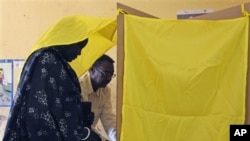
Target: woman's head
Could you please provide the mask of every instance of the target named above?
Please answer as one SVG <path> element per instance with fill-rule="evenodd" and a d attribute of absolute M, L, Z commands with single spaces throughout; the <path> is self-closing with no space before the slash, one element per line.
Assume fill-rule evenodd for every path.
<path fill-rule="evenodd" d="M 74 43 L 69 45 L 59 46 L 61 47 L 56 47 L 56 50 L 58 50 L 62 56 L 63 56 L 66 61 L 70 62 L 77 58 L 78 55 L 81 55 L 81 52 L 83 48 L 87 45 L 88 41 L 88 39 L 86 39 L 80 42 Z"/>

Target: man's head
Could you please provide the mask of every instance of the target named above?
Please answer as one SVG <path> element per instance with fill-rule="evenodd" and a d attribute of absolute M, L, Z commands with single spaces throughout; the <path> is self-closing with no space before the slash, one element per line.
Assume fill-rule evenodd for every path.
<path fill-rule="evenodd" d="M 101 57 L 97 59 L 90 69 L 89 71 L 90 75 L 91 82 L 94 90 L 95 92 L 98 88 L 105 87 L 110 82 L 113 77 L 115 77 L 114 72 L 114 64 L 113 66 L 114 60 L 107 55 L 102 55 Z"/>

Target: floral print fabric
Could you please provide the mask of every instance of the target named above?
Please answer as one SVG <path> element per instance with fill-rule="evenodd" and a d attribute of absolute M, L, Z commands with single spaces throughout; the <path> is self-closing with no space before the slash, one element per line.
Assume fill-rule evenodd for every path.
<path fill-rule="evenodd" d="M 44 48 L 34 52 L 27 60 L 22 72 L 15 97 L 10 112 L 9 117 L 4 136 L 3 141 L 77 141 L 86 136 L 87 132 L 82 125 L 81 107 L 80 86 L 76 75 L 71 67 L 54 48 Z"/>

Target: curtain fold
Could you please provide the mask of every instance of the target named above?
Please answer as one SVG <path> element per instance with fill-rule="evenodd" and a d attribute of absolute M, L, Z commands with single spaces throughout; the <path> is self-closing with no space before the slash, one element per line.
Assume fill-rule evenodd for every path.
<path fill-rule="evenodd" d="M 211 20 L 174 20 L 145 18 L 132 15 L 124 15 L 124 60 L 123 101 L 122 112 L 121 141 L 184 141 L 229 141 L 229 124 L 243 124 L 245 119 L 245 102 L 246 84 L 248 39 L 248 28 L 249 16 L 234 19 L 213 21 Z"/>

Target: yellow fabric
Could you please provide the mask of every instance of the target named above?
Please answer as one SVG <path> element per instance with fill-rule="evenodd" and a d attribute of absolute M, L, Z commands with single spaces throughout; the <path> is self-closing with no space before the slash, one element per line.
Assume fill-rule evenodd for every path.
<path fill-rule="evenodd" d="M 46 47 L 54 45 L 63 45 L 75 43 L 83 40 L 89 38 L 87 46 L 82 50 L 82 54 L 77 59 L 70 63 L 76 72 L 79 77 L 86 72 L 91 66 L 95 60 L 116 44 L 116 39 L 115 35 L 116 27 L 116 18 L 104 18 L 96 17 L 80 16 L 76 16 L 69 16 L 62 19 L 57 22 L 48 29 L 42 36 L 35 45 L 32 50 L 33 51 L 43 47 Z"/>
<path fill-rule="evenodd" d="M 191 20 L 173 20 L 144 18 L 131 15 L 125 15 L 124 21 L 125 29 L 125 51 L 123 91 L 122 121 L 121 134 L 121 141 L 229 141 L 229 124 L 243 124 L 245 119 L 245 98 L 247 63 L 248 31 L 248 27 L 249 17 L 243 17 L 234 19 L 213 21 Z"/>

